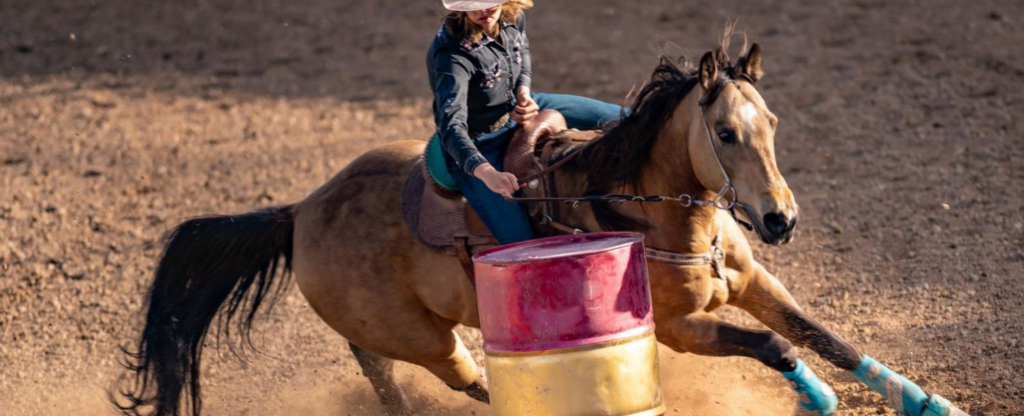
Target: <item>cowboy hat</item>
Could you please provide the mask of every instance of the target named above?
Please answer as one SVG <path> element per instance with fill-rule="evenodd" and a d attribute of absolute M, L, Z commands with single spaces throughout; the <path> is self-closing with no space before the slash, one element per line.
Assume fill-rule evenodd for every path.
<path fill-rule="evenodd" d="M 505 3 L 508 0 L 443 0 L 443 4 L 446 9 L 454 11 L 461 11 L 465 12 L 483 10 L 491 8 Z"/>

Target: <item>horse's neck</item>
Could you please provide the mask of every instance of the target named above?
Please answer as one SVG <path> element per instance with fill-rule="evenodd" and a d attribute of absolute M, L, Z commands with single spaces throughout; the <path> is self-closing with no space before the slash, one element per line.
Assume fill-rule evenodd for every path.
<path fill-rule="evenodd" d="M 684 207 L 675 202 L 657 202 L 641 204 L 628 202 L 621 205 L 615 204 L 615 209 L 635 219 L 640 219 L 652 226 L 644 231 L 647 245 L 685 253 L 706 253 L 718 231 L 714 220 L 716 212 L 714 208 L 705 206 Z M 685 194 L 705 200 L 713 197 L 715 193 L 702 186 L 695 176 L 686 144 L 691 124 L 696 120 L 690 111 L 677 111 L 676 116 L 688 119 L 670 121 L 660 133 L 649 161 L 643 170 L 641 182 L 643 195 L 655 194 L 674 197 Z M 590 231 L 596 231 L 601 229 L 592 212 L 585 203 L 576 208 L 563 205 L 560 209 L 560 217 L 568 224 L 582 227 Z M 582 195 L 586 187 L 586 174 L 581 172 L 564 172 L 556 177 L 558 193 L 562 195 Z M 629 184 L 623 184 L 611 193 L 638 195 L 639 191 Z M 696 99 L 686 98 L 679 106 L 696 105 Z"/>
<path fill-rule="evenodd" d="M 688 144 L 691 134 L 704 134 L 697 111 L 700 94 L 692 93 L 679 104 L 673 117 L 661 131 L 653 150 L 649 163 L 644 167 L 643 182 L 645 192 L 671 196 L 687 195 L 704 200 L 712 199 L 715 192 L 706 188 L 696 177 Z M 705 206 L 684 207 L 677 203 L 661 203 L 655 209 L 651 209 L 650 220 L 655 227 L 647 235 L 651 245 L 687 252 L 704 252 L 709 248 L 717 230 L 714 221 L 716 208 Z"/>

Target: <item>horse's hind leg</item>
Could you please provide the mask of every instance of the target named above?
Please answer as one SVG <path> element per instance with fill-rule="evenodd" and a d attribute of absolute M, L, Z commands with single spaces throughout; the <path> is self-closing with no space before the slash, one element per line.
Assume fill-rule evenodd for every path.
<path fill-rule="evenodd" d="M 391 393 L 400 391 L 390 376 L 391 359 L 405 361 L 425 368 L 454 390 L 459 391 L 478 401 L 489 402 L 489 394 L 479 368 L 468 350 L 454 330 L 456 323 L 427 311 L 422 311 L 415 317 L 411 312 L 414 308 L 393 309 L 388 316 L 405 315 L 395 322 L 402 322 L 400 329 L 397 325 L 373 325 L 374 328 L 392 328 L 388 331 L 374 331 L 370 333 L 350 334 L 350 339 L 364 346 L 352 348 L 385 405 L 391 397 L 400 397 Z"/>
<path fill-rule="evenodd" d="M 448 329 L 447 334 L 440 334 L 433 346 L 422 345 L 417 354 L 408 357 L 407 361 L 422 366 L 439 378 L 454 390 L 462 392 L 471 398 L 489 404 L 489 394 L 480 372 L 469 351 L 455 332 Z M 407 415 L 412 414 L 410 407 L 401 389 L 397 384 L 393 375 L 393 360 L 368 351 L 350 342 L 349 344 L 352 351 L 389 415 Z"/>
<path fill-rule="evenodd" d="M 361 367 L 365 376 L 369 379 L 374 390 L 389 416 L 410 415 L 411 409 L 403 392 L 396 382 L 393 373 L 393 366 L 394 360 L 378 355 L 361 348 L 350 342 L 349 345 L 351 350 Z"/>
<path fill-rule="evenodd" d="M 444 333 L 439 333 L 431 348 L 424 349 L 421 353 L 409 360 L 414 363 L 424 367 L 448 385 L 453 390 L 462 392 L 471 398 L 489 404 L 489 393 L 479 368 L 459 336 L 454 330 L 449 329 Z"/>

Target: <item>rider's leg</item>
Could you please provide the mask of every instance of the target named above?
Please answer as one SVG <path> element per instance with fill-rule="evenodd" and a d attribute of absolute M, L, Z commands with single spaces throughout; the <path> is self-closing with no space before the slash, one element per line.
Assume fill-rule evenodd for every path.
<path fill-rule="evenodd" d="M 493 192 L 480 180 L 464 172 L 450 163 L 449 170 L 467 201 L 498 241 L 502 244 L 506 244 L 529 240 L 535 238 L 525 205 L 507 201 L 500 195 Z M 513 132 L 509 131 L 499 136 L 480 141 L 476 144 L 483 155 L 495 169 L 502 171 L 504 154 Z"/>
<path fill-rule="evenodd" d="M 536 93 L 532 96 L 541 109 L 553 109 L 559 111 L 565 117 L 568 127 L 583 130 L 598 129 L 616 121 L 621 115 L 623 110 L 620 106 L 584 97 L 561 94 Z"/>

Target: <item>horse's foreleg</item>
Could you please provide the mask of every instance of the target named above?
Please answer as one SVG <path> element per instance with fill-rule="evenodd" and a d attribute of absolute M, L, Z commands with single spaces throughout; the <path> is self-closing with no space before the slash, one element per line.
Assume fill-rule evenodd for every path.
<path fill-rule="evenodd" d="M 395 380 L 393 373 L 393 366 L 394 360 L 383 357 L 361 348 L 350 342 L 350 349 L 363 370 L 363 374 L 367 377 L 389 416 L 402 416 L 412 414 L 410 406 L 402 390 Z"/>
<path fill-rule="evenodd" d="M 850 371 L 856 369 L 861 360 L 861 355 L 856 348 L 806 314 L 798 305 L 784 286 L 761 266 L 757 266 L 756 272 L 741 291 L 731 297 L 729 303 L 746 311 L 770 328 L 799 346 L 809 348 L 837 367 Z"/>
<path fill-rule="evenodd" d="M 754 274 L 744 287 L 730 299 L 730 303 L 747 311 L 770 328 L 798 345 L 808 347 L 836 366 L 851 372 L 856 378 L 887 398 L 891 406 L 904 415 L 915 416 L 953 416 L 966 414 L 939 395 L 928 395 L 916 384 L 887 368 L 870 357 L 863 355 L 853 346 L 803 312 L 789 293 L 778 280 L 761 266 L 757 266 Z"/>
<path fill-rule="evenodd" d="M 669 326 L 670 337 L 659 336 L 659 340 L 674 350 L 681 352 L 690 352 L 702 355 L 715 356 L 744 356 L 756 359 L 768 366 L 779 371 L 791 371 L 796 365 L 796 356 L 790 342 L 773 332 L 741 328 L 721 320 L 717 315 L 703 311 L 689 314 L 672 320 Z"/>
<path fill-rule="evenodd" d="M 687 351 L 703 355 L 724 356 L 745 356 L 757 359 L 767 366 L 781 372 L 790 382 L 800 397 L 799 406 L 809 414 L 815 414 L 826 416 L 834 413 L 837 405 L 835 393 L 812 372 L 796 355 L 791 343 L 775 332 L 754 330 L 738 327 L 725 322 L 713 314 L 705 312 L 697 312 L 673 320 L 670 326 L 671 336 L 658 338 L 672 338 L 661 342 L 678 351 Z"/>

